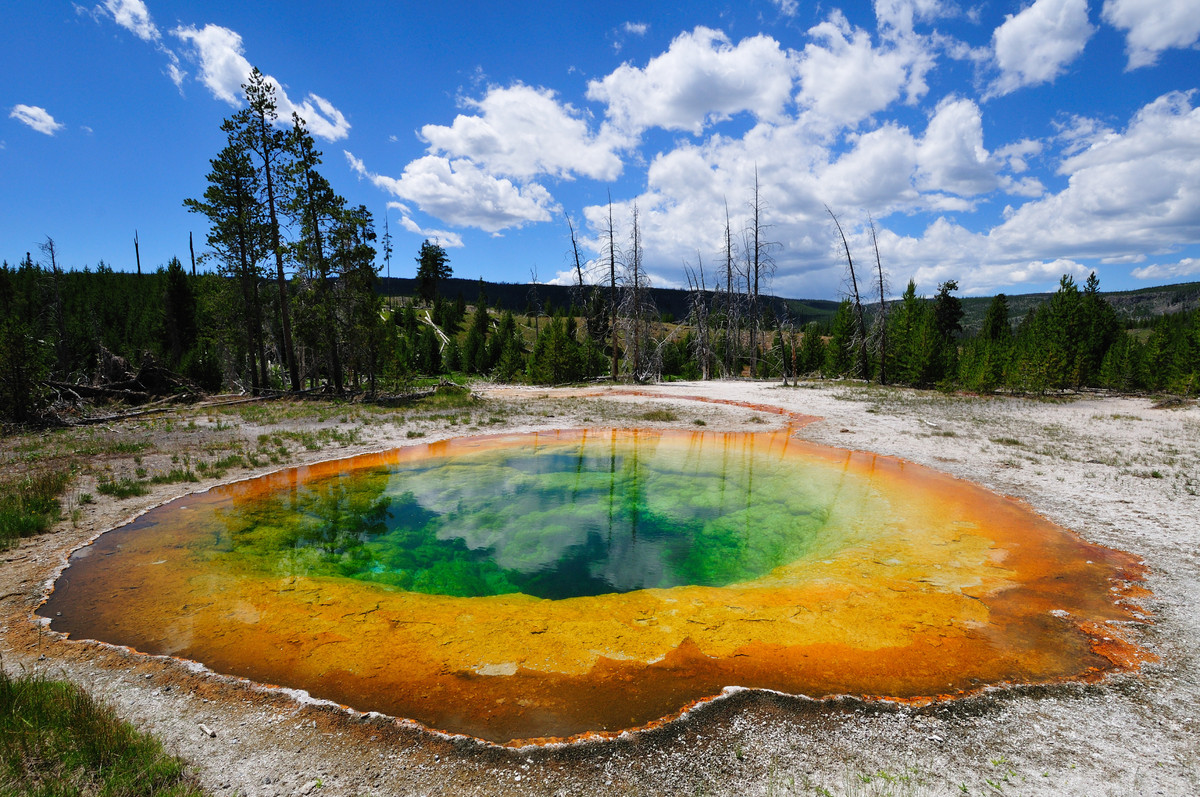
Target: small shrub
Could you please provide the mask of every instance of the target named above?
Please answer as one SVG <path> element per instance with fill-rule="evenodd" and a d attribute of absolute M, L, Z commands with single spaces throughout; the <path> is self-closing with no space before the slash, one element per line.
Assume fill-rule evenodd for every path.
<path fill-rule="evenodd" d="M 658 408 L 660 409 L 649 410 L 638 417 L 643 420 L 655 422 L 670 422 L 678 420 L 678 416 L 673 410 L 665 408 Z"/>

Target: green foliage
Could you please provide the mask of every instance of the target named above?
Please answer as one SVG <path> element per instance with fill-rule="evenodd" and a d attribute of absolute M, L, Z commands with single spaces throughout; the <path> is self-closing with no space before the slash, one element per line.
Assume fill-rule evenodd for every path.
<path fill-rule="evenodd" d="M 432 302 L 438 294 L 438 282 L 451 277 L 452 273 L 447 253 L 443 247 L 426 239 L 423 243 L 416 259 L 418 266 L 416 274 L 418 296 L 426 302 Z"/>
<path fill-rule="evenodd" d="M 4 794 L 55 795 L 95 794 L 110 797 L 141 797 L 202 794 L 193 776 L 189 775 L 181 761 L 166 754 L 158 741 L 117 718 L 112 710 L 97 703 L 72 683 L 48 681 L 36 676 L 14 678 L 0 670 L 0 752 L 4 774 L 0 775 Z"/>
<path fill-rule="evenodd" d="M 21 423 L 32 420 L 47 402 L 48 393 L 42 382 L 49 373 L 51 354 L 49 348 L 35 337 L 30 327 L 17 318 L 0 319 L 0 421 L 9 420 Z"/>
<path fill-rule="evenodd" d="M 13 480 L 0 483 L 0 549 L 11 547 L 19 538 L 36 535 L 47 531 L 61 516 L 60 497 L 71 480 L 70 470 L 61 468 L 26 473 Z"/>
<path fill-rule="evenodd" d="M 840 303 L 832 324 L 822 369 L 823 374 L 828 377 L 844 376 L 850 372 L 852 365 L 851 347 L 853 342 L 854 322 L 849 299 L 845 299 Z"/>
<path fill-rule="evenodd" d="M 798 352 L 796 358 L 798 374 L 803 375 L 811 374 L 820 370 L 826 355 L 825 343 L 820 333 L 819 325 L 815 322 L 809 322 L 805 327 Z"/>
<path fill-rule="evenodd" d="M 603 366 L 603 357 L 597 349 L 579 340 L 576 321 L 573 316 L 555 315 L 542 329 L 536 340 L 527 365 L 529 381 L 538 384 L 559 384 L 577 381 L 596 375 Z M 503 334 L 503 325 L 497 336 Z"/>

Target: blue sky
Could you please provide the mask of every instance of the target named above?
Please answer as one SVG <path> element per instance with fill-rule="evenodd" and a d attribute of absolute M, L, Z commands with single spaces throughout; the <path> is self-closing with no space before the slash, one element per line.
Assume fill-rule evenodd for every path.
<path fill-rule="evenodd" d="M 187 256 L 189 231 L 203 252 L 207 226 L 181 203 L 204 192 L 208 163 L 224 143 L 219 124 L 239 107 L 239 86 L 252 64 L 276 81 L 284 117 L 298 109 L 324 150 L 324 173 L 351 204 L 365 204 L 394 236 L 393 276 L 412 276 L 416 251 L 426 236 L 446 245 L 455 276 L 514 282 L 570 279 L 568 215 L 580 231 L 586 258 L 598 258 L 611 195 L 618 245 L 627 243 L 633 206 L 638 206 L 647 267 L 656 286 L 686 285 L 685 269 L 702 263 L 711 283 L 721 255 L 726 206 L 736 235 L 745 228 L 756 171 L 774 253 L 773 293 L 831 299 L 845 291 L 844 259 L 825 205 L 839 214 L 858 262 L 873 264 L 867 214 L 876 224 L 882 260 L 894 294 L 912 277 L 923 294 L 954 278 L 965 295 L 1051 290 L 1064 272 L 1081 280 L 1095 268 L 1107 290 L 1200 280 L 1200 8 L 1196 0 L 1050 0 L 968 3 L 939 0 L 816 3 L 788 0 L 659 4 L 615 2 L 571 5 L 379 2 L 201 2 L 197 0 L 14 0 L 0 9 L 0 256 L 13 265 L 50 235 L 65 267 L 134 268 L 133 237 L 137 230 L 144 269 Z"/>

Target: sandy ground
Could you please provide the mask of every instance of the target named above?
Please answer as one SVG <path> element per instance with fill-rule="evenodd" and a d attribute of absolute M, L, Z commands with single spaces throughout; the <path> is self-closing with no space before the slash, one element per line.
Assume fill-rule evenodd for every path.
<path fill-rule="evenodd" d="M 7 669 L 75 680 L 193 764 L 206 790 L 216 795 L 517 794 L 817 794 L 884 795 L 963 794 L 1200 795 L 1200 408 L 1153 409 L 1149 399 L 1084 397 L 1070 402 L 962 397 L 840 384 L 788 387 L 762 383 L 714 382 L 645 387 L 641 396 L 576 397 L 578 392 L 499 388 L 491 394 L 509 410 L 485 429 L 376 416 L 343 446 L 293 454 L 292 464 L 482 431 L 624 424 L 651 407 L 670 406 L 677 421 L 639 425 L 692 427 L 698 418 L 714 429 L 760 430 L 783 422 L 773 413 L 685 400 L 691 396 L 766 404 L 821 417 L 797 433 L 815 442 L 903 457 L 1014 496 L 1090 541 L 1135 553 L 1150 567 L 1144 606 L 1154 620 L 1130 631 L 1159 661 L 1100 684 L 997 688 L 975 697 L 919 708 L 846 699 L 822 702 L 745 692 L 718 701 L 662 728 L 608 741 L 553 748 L 497 749 L 466 740 L 439 737 L 383 717 L 357 715 L 289 693 L 213 675 L 177 661 L 145 657 L 94 643 L 64 641 L 32 619 L 32 612 L 73 548 L 152 506 L 211 484 L 162 485 L 149 495 L 118 502 L 100 495 L 52 532 L 0 555 L 0 654 Z M 252 440 L 275 429 L 321 426 L 316 421 L 229 424 L 228 416 L 213 431 Z M 344 430 L 355 421 L 334 417 L 322 423 Z M 414 423 L 426 436 L 409 439 Z"/>

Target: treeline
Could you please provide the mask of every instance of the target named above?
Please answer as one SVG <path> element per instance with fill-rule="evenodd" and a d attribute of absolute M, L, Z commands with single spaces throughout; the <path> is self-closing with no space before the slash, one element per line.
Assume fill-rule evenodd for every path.
<path fill-rule="evenodd" d="M 963 313 L 955 280 L 942 284 L 932 300 L 917 296 L 911 281 L 901 299 L 874 314 L 876 322 L 866 336 L 856 335 L 850 299 L 843 302 L 826 336 L 813 324 L 798 339 L 785 337 L 778 342 L 783 361 L 796 364 L 791 374 L 857 378 L 905 385 L 990 392 L 999 390 L 1032 394 L 1100 387 L 1125 392 L 1157 390 L 1191 396 L 1200 390 L 1200 310 L 1161 315 L 1149 329 L 1129 329 L 1099 292 L 1099 280 L 1093 272 L 1082 289 L 1066 274 L 1048 300 L 1018 320 L 1010 319 L 1007 298 L 1003 293 L 992 298 L 978 334 L 964 335 L 961 324 Z"/>

